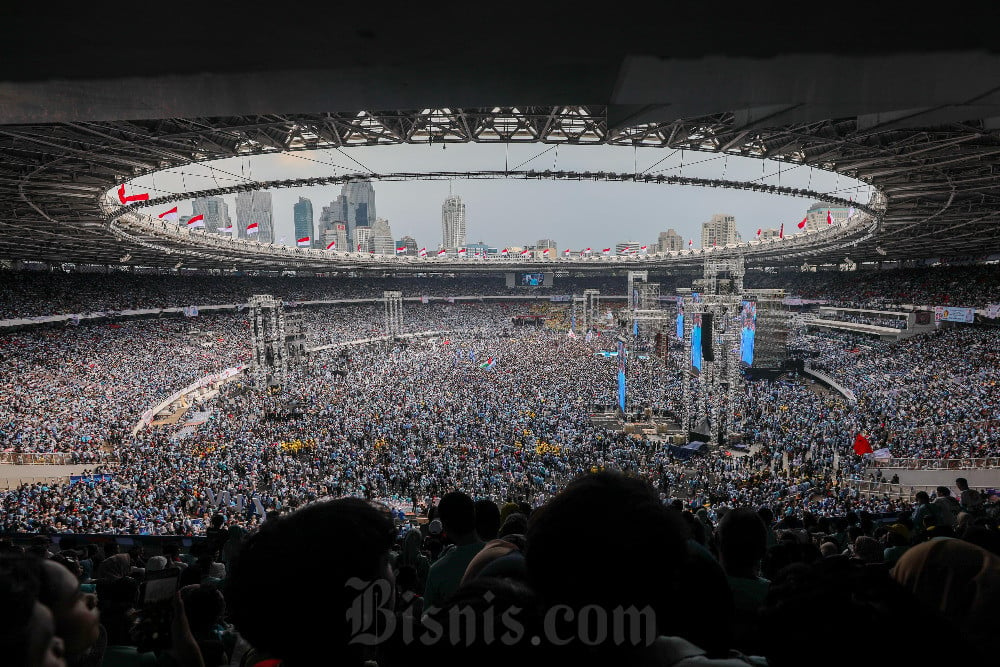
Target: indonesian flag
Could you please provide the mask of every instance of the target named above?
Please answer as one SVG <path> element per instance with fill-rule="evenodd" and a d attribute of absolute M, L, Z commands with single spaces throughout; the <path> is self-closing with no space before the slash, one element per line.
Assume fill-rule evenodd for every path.
<path fill-rule="evenodd" d="M 297 245 L 300 247 L 309 247 L 311 238 L 307 236 L 297 239 Z"/>
<path fill-rule="evenodd" d="M 234 230 L 234 226 L 231 224 L 227 226 L 219 228 L 218 232 L 223 233 L 232 233 Z"/>
<path fill-rule="evenodd" d="M 808 217 L 804 217 L 802 221 L 800 221 L 797 225 L 799 229 L 804 229 L 806 225 Z"/>
<path fill-rule="evenodd" d="M 756 237 L 758 238 L 760 237 L 762 233 L 762 229 L 760 227 L 756 232 Z"/>
<path fill-rule="evenodd" d="M 592 249 L 589 247 L 582 251 L 582 254 L 590 254 L 592 253 Z"/>
<path fill-rule="evenodd" d="M 447 254 L 447 250 L 443 248 L 442 248 L 437 252 L 438 257 L 446 256 Z"/>
<path fill-rule="evenodd" d="M 551 251 L 551 249 L 547 248 L 543 250 L 543 255 L 548 256 Z"/>
<path fill-rule="evenodd" d="M 125 196 L 125 185 L 123 184 L 118 187 L 117 194 L 122 205 L 136 201 L 146 201 L 149 199 L 149 195 L 145 193 L 129 196 Z"/>
<path fill-rule="evenodd" d="M 783 224 L 782 222 L 780 227 L 779 234 L 779 239 L 783 239 Z"/>
<path fill-rule="evenodd" d="M 567 248 L 567 249 L 564 250 L 564 256 L 570 256 L 571 252 L 571 250 Z"/>
<path fill-rule="evenodd" d="M 693 246 L 693 239 L 689 239 L 688 246 L 691 247 Z"/>
<path fill-rule="evenodd" d="M 648 246 L 644 245 L 642 246 L 641 246 L 639 250 L 644 254 L 646 254 L 648 251 Z"/>
<path fill-rule="evenodd" d="M 398 254 L 405 253 L 406 251 L 406 247 L 404 246 L 402 247 L 396 247 L 395 251 L 397 255 Z"/>
<path fill-rule="evenodd" d="M 862 434 L 858 434 L 855 439 L 853 446 L 854 452 L 858 455 L 862 455 L 868 453 L 873 453 L 873 450 L 868 440 Z"/>
<path fill-rule="evenodd" d="M 336 240 L 332 240 L 326 247 L 326 250 L 334 250 L 336 247 Z"/>
<path fill-rule="evenodd" d="M 418 253 L 420 257 L 426 257 L 427 255 L 427 251 L 426 247 L 420 249 Z"/>
<path fill-rule="evenodd" d="M 833 224 L 833 220 L 832 215 L 830 210 L 828 210 L 827 215 L 827 222 L 828 226 Z"/>
<path fill-rule="evenodd" d="M 246 231 L 247 235 L 257 234 L 259 231 L 259 227 L 258 223 L 254 222 L 255 223 L 250 223 L 247 227 Z"/>
<path fill-rule="evenodd" d="M 158 217 L 163 220 L 172 221 L 177 221 L 179 216 L 178 213 L 178 207 L 174 207 L 158 215 Z"/>
<path fill-rule="evenodd" d="M 459 248 L 458 250 L 458 254 L 459 256 L 463 256 L 466 255 L 467 251 L 467 249 L 465 248 Z"/>
<path fill-rule="evenodd" d="M 712 243 L 713 247 L 717 247 L 717 242 L 714 238 Z"/>
<path fill-rule="evenodd" d="M 521 257 L 526 256 L 530 254 L 530 250 L 526 249 L 525 249 L 520 252 Z"/>
<path fill-rule="evenodd" d="M 508 248 L 503 248 L 501 251 L 501 256 L 507 256 L 509 255 L 509 251 Z"/>
<path fill-rule="evenodd" d="M 609 255 L 611 250 L 611 248 L 606 248 L 602 250 L 602 253 L 605 255 Z"/>
<path fill-rule="evenodd" d="M 202 213 L 198 215 L 194 216 L 187 221 L 187 227 L 188 229 L 200 227 L 204 228 L 205 226 L 204 217 Z"/>
<path fill-rule="evenodd" d="M 357 245 L 357 252 L 360 253 L 362 252 L 362 245 L 363 244 L 359 243 Z"/>

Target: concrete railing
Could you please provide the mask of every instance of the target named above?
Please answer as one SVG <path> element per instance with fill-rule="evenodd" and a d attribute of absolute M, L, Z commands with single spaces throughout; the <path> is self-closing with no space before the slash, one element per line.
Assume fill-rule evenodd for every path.
<path fill-rule="evenodd" d="M 803 369 L 806 374 L 812 376 L 836 390 L 852 402 L 856 402 L 856 397 L 853 391 L 844 387 L 826 373 L 813 369 L 809 363 L 805 363 Z"/>
<path fill-rule="evenodd" d="M 928 459 L 918 458 L 891 458 L 881 461 L 878 466 L 881 469 L 931 470 L 956 470 L 967 469 L 996 468 L 1000 467 L 1000 457 L 982 457 L 977 458 Z"/>

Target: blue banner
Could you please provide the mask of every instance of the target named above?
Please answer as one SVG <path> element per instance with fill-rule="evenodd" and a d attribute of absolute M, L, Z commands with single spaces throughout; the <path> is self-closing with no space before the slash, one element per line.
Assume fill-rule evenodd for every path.
<path fill-rule="evenodd" d="M 626 360 L 625 345 L 623 341 L 618 341 L 617 346 L 617 350 L 618 372 L 617 376 L 618 382 L 618 403 L 621 410 L 625 412 L 626 394 Z"/>
<path fill-rule="evenodd" d="M 974 322 L 974 318 L 975 312 L 973 308 L 961 308 L 945 306 L 935 306 L 935 321 L 945 321 L 969 323 Z"/>
<path fill-rule="evenodd" d="M 751 367 L 753 362 L 755 341 L 756 313 L 757 306 L 756 302 L 748 301 L 743 301 L 741 328 L 741 361 Z"/>
<path fill-rule="evenodd" d="M 93 475 L 71 475 L 69 478 L 69 484 L 72 485 L 78 483 L 88 483 L 108 481 L 113 479 L 113 474 L 95 474 Z"/>
<path fill-rule="evenodd" d="M 677 315 L 676 334 L 678 339 L 683 341 L 684 335 L 684 316 L 682 312 Z"/>
<path fill-rule="evenodd" d="M 700 374 L 702 367 L 702 318 L 701 314 L 693 314 L 692 319 L 691 344 L 691 363 L 694 372 Z"/>

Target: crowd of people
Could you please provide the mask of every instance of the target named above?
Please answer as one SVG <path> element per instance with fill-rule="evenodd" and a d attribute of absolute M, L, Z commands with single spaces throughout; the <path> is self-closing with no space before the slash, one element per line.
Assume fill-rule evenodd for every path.
<path fill-rule="evenodd" d="M 865 313 L 833 313 L 835 312 L 825 313 L 820 312 L 819 319 L 838 321 L 904 330 L 907 329 L 907 320 L 897 317 L 888 317 Z"/>
<path fill-rule="evenodd" d="M 504 272 L 476 274 L 444 274 L 377 276 L 357 275 L 307 276 L 145 274 L 136 272 L 111 271 L 103 273 L 48 271 L 0 271 L 0 320 L 63 314 L 78 314 L 219 304 L 245 303 L 252 294 L 278 294 L 288 301 L 371 298 L 380 298 L 384 290 L 401 290 L 405 297 L 441 297 L 465 295 L 581 294 L 586 289 L 598 289 L 603 294 L 624 294 L 624 276 L 595 275 L 588 277 L 559 274 L 550 288 L 506 287 Z M 854 308 L 887 309 L 905 304 L 985 308 L 989 304 L 1000 303 L 1000 268 L 996 265 L 970 265 L 881 270 L 803 272 L 795 269 L 773 273 L 749 269 L 744 280 L 747 289 L 784 289 L 789 296 L 828 301 L 831 305 Z M 701 273 L 688 269 L 659 272 L 650 270 L 650 280 L 661 285 L 661 294 L 672 294 L 677 287 L 690 287 Z"/>
<path fill-rule="evenodd" d="M 996 658 L 994 609 L 1000 601 L 1000 536 L 996 518 L 983 514 L 980 501 L 959 478 L 954 498 L 945 486 L 933 505 L 924 494 L 914 511 L 900 511 L 882 520 L 863 510 L 835 518 L 775 513 L 773 506 L 721 508 L 712 516 L 704 508 L 668 500 L 643 478 L 611 470 L 578 474 L 539 507 L 523 501 L 498 503 L 474 490 L 449 489 L 415 517 L 402 519 L 387 505 L 358 497 L 327 498 L 271 513 L 262 525 L 246 533 L 226 515 L 214 514 L 210 533 L 187 549 L 172 541 L 158 547 L 99 545 L 69 534 L 55 542 L 41 535 L 25 545 L 0 539 L 0 642 L 5 660 L 28 667 L 116 667 L 122 665 L 174 665 L 180 667 L 301 667 L 309 665 L 507 665 L 514 662 L 652 665 L 658 667 L 762 667 L 941 663 L 990 664 Z M 858 637 L 883 636 L 892 646 L 878 651 Z"/>
<path fill-rule="evenodd" d="M 15 664 L 101 666 L 150 664 L 284 666 L 372 660 L 388 665 L 426 658 L 442 664 L 541 659 L 622 657 L 637 664 L 791 665 L 815 658 L 816 626 L 836 634 L 854 632 L 859 622 L 902 637 L 912 611 L 960 641 L 957 645 L 898 649 L 895 658 L 990 660 L 989 614 L 1000 591 L 999 497 L 972 490 L 964 479 L 913 498 L 862 494 L 851 481 L 865 475 L 871 462 L 850 448 L 858 433 L 896 458 L 1000 457 L 1000 339 L 990 327 L 955 325 L 895 343 L 860 338 L 847 332 L 797 332 L 791 344 L 855 397 L 855 401 L 792 372 L 770 380 L 747 380 L 733 407 L 732 431 L 742 433 L 743 451 L 724 448 L 689 457 L 641 433 L 607 428 L 594 416 L 617 406 L 617 338 L 632 331 L 608 312 L 589 333 L 576 328 L 570 304 L 474 303 L 407 305 L 403 331 L 436 334 L 364 345 L 346 343 L 387 334 L 380 304 L 300 308 L 310 347 L 327 346 L 290 371 L 284 387 L 258 386 L 253 375 L 240 376 L 194 407 L 205 423 L 187 427 L 183 419 L 131 432 L 142 412 L 200 377 L 250 361 L 251 345 L 248 313 L 91 324 L 0 335 L 0 449 L 16 452 L 67 452 L 100 475 L 69 483 L 32 483 L 0 494 L 0 555 L 0 642 Z M 630 340 L 626 368 L 628 410 L 678 420 L 688 391 L 702 409 L 712 400 L 684 370 L 691 366 L 685 347 L 675 342 L 661 358 L 643 335 Z M 579 620 L 617 609 L 636 609 L 628 644 Z M 504 618 L 529 631 L 508 643 L 487 640 L 486 624 Z M 843 642 L 826 651 L 819 664 L 869 663 Z M 146 535 L 168 540 L 148 554 L 106 538 Z M 155 603 L 148 598 L 165 571 L 176 571 L 178 594 Z M 524 314 L 545 317 L 547 326 L 515 326 Z"/>

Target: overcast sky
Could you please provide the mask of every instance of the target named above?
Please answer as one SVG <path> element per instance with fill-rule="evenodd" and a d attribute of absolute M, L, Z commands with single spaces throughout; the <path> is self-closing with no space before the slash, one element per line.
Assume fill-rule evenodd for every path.
<path fill-rule="evenodd" d="M 549 146 L 541 144 L 456 144 L 447 146 L 405 145 L 300 152 L 231 159 L 188 166 L 135 180 L 127 193 L 146 191 L 153 197 L 238 184 L 249 179 L 262 181 L 368 172 L 383 173 L 520 169 L 633 172 L 748 181 L 815 190 L 867 202 L 870 190 L 852 179 L 809 168 L 782 165 L 779 180 L 778 163 L 687 151 L 661 149 L 599 146 Z M 467 242 L 483 241 L 496 247 L 532 244 L 543 238 L 555 239 L 560 249 L 603 248 L 622 241 L 654 242 L 660 232 L 670 228 L 700 244 L 700 224 L 716 213 L 733 214 L 744 240 L 753 238 L 757 229 L 785 225 L 788 231 L 800 220 L 813 200 L 720 188 L 584 181 L 460 180 L 451 183 L 467 207 Z M 374 181 L 377 216 L 388 219 L 396 239 L 413 235 L 419 246 L 436 247 L 441 241 L 441 206 L 449 190 L 449 181 Z M 276 235 L 293 245 L 293 205 L 300 196 L 312 200 L 315 216 L 340 193 L 339 185 L 272 190 Z M 235 195 L 227 195 L 231 216 L 235 224 Z M 179 204 L 180 215 L 191 214 L 191 202 Z"/>

